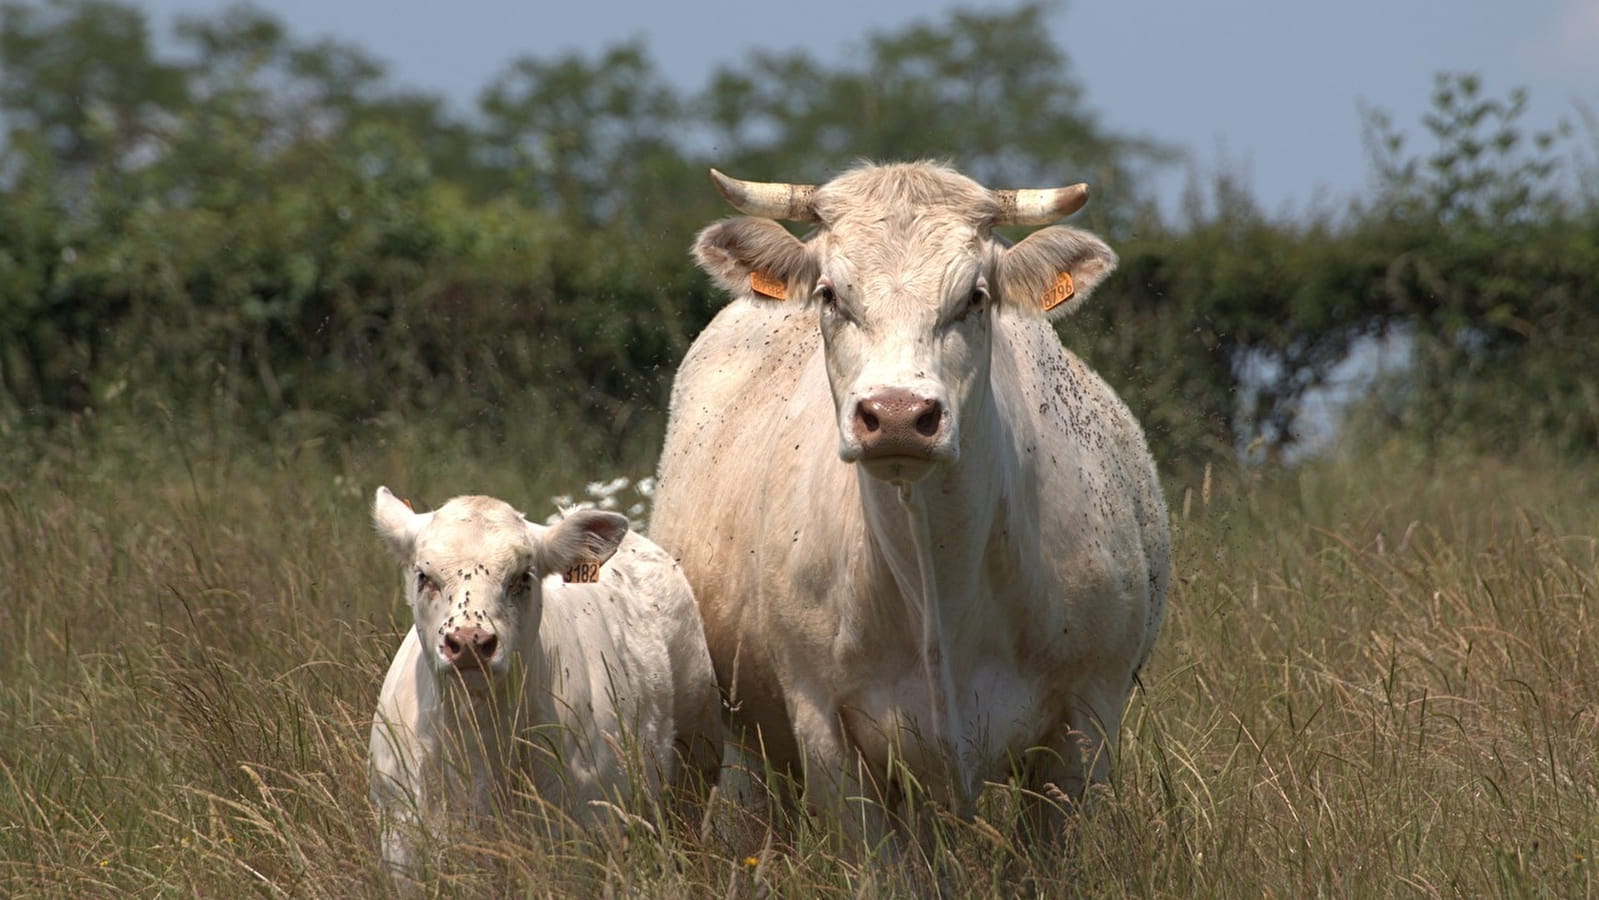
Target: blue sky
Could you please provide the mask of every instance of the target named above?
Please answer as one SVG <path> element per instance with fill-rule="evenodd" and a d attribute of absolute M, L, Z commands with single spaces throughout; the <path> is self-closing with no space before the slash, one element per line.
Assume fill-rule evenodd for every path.
<path fill-rule="evenodd" d="M 1545 128 L 1563 117 L 1579 128 L 1590 158 L 1599 138 L 1584 129 L 1580 108 L 1599 115 L 1599 0 L 1346 0 L 1340 3 L 1253 0 L 1077 2 L 1056 7 L 1049 24 L 1102 123 L 1120 132 L 1164 140 L 1188 150 L 1201 176 L 1223 167 L 1240 176 L 1269 213 L 1335 206 L 1367 185 L 1369 172 L 1361 135 L 1361 104 L 1389 111 L 1402 125 L 1415 126 L 1428 106 L 1434 72 L 1476 71 L 1494 96 L 1525 86 L 1532 97 L 1526 124 Z M 698 89 L 718 64 L 742 62 L 752 53 L 802 48 L 826 62 L 844 63 L 870 33 L 943 18 L 949 10 L 988 4 L 861 0 L 807 0 L 802 4 L 684 0 L 672 2 L 457 0 L 447 4 L 408 0 L 258 0 L 253 5 L 279 16 L 299 38 L 334 37 L 356 44 L 386 62 L 396 82 L 447 96 L 465 111 L 490 79 L 515 57 L 593 50 L 640 37 L 665 75 L 683 89 Z M 142 0 L 161 33 L 177 12 L 216 13 L 224 4 L 179 0 Z M 1171 205 L 1185 177 L 1180 169 L 1155 184 L 1156 194 Z"/>

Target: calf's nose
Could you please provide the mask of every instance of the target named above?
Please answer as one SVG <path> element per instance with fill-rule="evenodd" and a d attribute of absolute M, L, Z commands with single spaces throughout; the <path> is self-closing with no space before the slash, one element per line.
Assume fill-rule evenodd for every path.
<path fill-rule="evenodd" d="M 475 625 L 453 629 L 445 634 L 441 647 L 441 654 L 446 662 L 458 669 L 480 669 L 493 660 L 498 648 L 498 637 L 493 633 Z"/>
<path fill-rule="evenodd" d="M 853 434 L 861 447 L 863 458 L 892 456 L 931 457 L 944 428 L 944 411 L 940 401 L 903 389 L 894 388 L 876 392 L 858 401 L 853 420 Z"/>

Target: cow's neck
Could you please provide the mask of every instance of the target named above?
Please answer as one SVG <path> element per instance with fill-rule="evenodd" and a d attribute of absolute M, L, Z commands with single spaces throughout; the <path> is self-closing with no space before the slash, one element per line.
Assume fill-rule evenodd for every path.
<path fill-rule="evenodd" d="M 1002 466 L 992 465 L 993 438 L 1002 426 L 990 404 L 966 433 L 977 436 L 962 444 L 962 459 L 968 461 L 939 471 L 913 485 L 895 486 L 860 472 L 862 500 L 876 548 L 913 617 L 920 623 L 920 652 L 931 705 L 929 729 L 936 735 L 961 807 L 970 808 L 978 792 L 977 767 L 962 762 L 968 751 L 960 733 L 947 628 L 964 618 L 963 609 L 980 591 L 985 549 L 1000 512 Z"/>

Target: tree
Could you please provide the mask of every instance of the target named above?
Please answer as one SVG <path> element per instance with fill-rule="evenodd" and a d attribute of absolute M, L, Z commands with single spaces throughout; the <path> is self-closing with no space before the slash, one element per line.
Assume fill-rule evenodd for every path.
<path fill-rule="evenodd" d="M 1029 186 L 1084 180 L 1115 202 L 1098 213 L 1133 209 L 1137 190 L 1131 174 L 1137 167 L 1171 159 L 1171 151 L 1153 142 L 1108 133 L 1088 109 L 1064 52 L 1049 39 L 1046 19 L 1052 6 L 1034 1 L 1007 11 L 954 12 L 944 24 L 927 24 L 869 36 L 859 65 L 830 69 L 802 52 L 779 57 L 754 56 L 744 67 L 720 69 L 699 104 L 722 166 L 754 178 L 806 181 L 822 180 L 858 159 L 946 158 L 979 181 L 994 186 Z"/>
<path fill-rule="evenodd" d="M 28 140 L 40 142 L 67 172 L 79 172 L 98 165 L 123 165 L 163 124 L 166 115 L 187 101 L 187 79 L 183 68 L 154 58 L 146 17 L 136 8 L 102 0 L 50 0 L 41 7 L 8 2 L 0 7 L 0 109 L 8 124 L 8 143 Z"/>
<path fill-rule="evenodd" d="M 481 94 L 480 107 L 487 124 L 483 152 L 500 167 L 524 178 L 526 198 L 578 221 L 596 225 L 624 220 L 645 198 L 641 195 L 664 177 L 682 179 L 685 173 L 676 138 L 685 128 L 680 102 L 674 91 L 664 84 L 643 46 L 635 43 L 611 47 L 592 62 L 575 53 L 548 62 L 529 57 L 518 58 Z"/>
<path fill-rule="evenodd" d="M 1599 380 L 1590 361 L 1599 344 L 1599 320 L 1592 314 L 1599 277 L 1599 196 L 1581 197 L 1566 177 L 1570 131 L 1564 123 L 1551 130 L 1529 133 L 1521 122 L 1529 100 L 1524 90 L 1512 90 L 1503 98 L 1487 95 L 1479 77 L 1466 73 L 1440 73 L 1435 82 L 1432 110 L 1422 120 L 1433 147 L 1420 153 L 1407 153 L 1405 137 L 1381 110 L 1367 113 L 1367 134 L 1380 189 L 1365 213 L 1362 229 L 1383 236 L 1391 260 L 1376 291 L 1391 327 L 1405 327 L 1413 343 L 1413 367 L 1399 386 L 1408 397 L 1398 416 L 1429 440 L 1466 433 L 1505 447 L 1537 435 L 1589 450 L 1599 447 Z"/>

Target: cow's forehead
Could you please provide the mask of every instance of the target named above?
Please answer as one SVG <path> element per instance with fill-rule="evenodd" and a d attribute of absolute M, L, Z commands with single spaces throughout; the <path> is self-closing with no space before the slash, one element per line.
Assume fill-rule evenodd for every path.
<path fill-rule="evenodd" d="M 982 261 L 992 242 L 988 226 L 999 209 L 991 194 L 971 179 L 941 167 L 917 163 L 850 172 L 817 190 L 816 207 L 823 220 L 823 270 L 837 267 L 863 279 L 862 287 L 923 291 L 965 279 Z"/>
<path fill-rule="evenodd" d="M 482 566 L 494 573 L 502 574 L 525 565 L 532 548 L 525 519 L 511 505 L 490 497 L 458 497 L 441 507 L 428 525 L 418 536 L 416 550 L 418 564 L 436 571 L 446 577 L 454 575 L 454 569 Z"/>
<path fill-rule="evenodd" d="M 820 187 L 813 198 L 813 207 L 823 222 L 834 228 L 848 218 L 874 219 L 908 215 L 914 217 L 947 217 L 976 226 L 993 220 L 1001 210 L 995 196 L 976 182 L 946 167 L 924 163 L 911 163 L 861 168 L 844 174 Z"/>
<path fill-rule="evenodd" d="M 950 218 L 921 217 L 871 223 L 848 220 L 827 234 L 821 261 L 823 274 L 848 279 L 850 289 L 858 293 L 857 302 L 871 302 L 874 295 L 908 293 L 934 300 L 946 290 L 964 288 L 982 266 L 991 241 L 973 225 Z"/>

